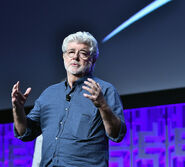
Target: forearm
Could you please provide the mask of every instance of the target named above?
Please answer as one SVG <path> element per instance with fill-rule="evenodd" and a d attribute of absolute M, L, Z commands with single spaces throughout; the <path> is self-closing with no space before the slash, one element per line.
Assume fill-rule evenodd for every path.
<path fill-rule="evenodd" d="M 13 107 L 13 113 L 14 125 L 18 134 L 21 136 L 25 133 L 27 126 L 26 114 L 25 113 L 24 108 L 22 109 L 18 109 L 15 107 Z"/>
<path fill-rule="evenodd" d="M 87 81 L 84 81 L 84 84 L 88 86 L 82 86 L 82 88 L 90 93 L 90 95 L 86 93 L 83 94 L 85 97 L 90 99 L 99 110 L 100 114 L 102 118 L 105 129 L 106 132 L 108 136 L 112 138 L 116 138 L 119 137 L 122 124 L 121 120 L 114 112 L 116 113 L 116 110 L 113 112 L 111 108 L 114 108 L 116 101 L 114 104 L 114 100 L 118 99 L 117 101 L 120 105 L 120 109 L 122 108 L 121 105 L 121 103 L 119 103 L 119 99 L 117 95 L 116 96 L 112 96 L 113 103 L 111 102 L 107 103 L 106 99 L 103 94 L 100 84 L 94 81 L 93 79 L 89 78 L 88 77 Z M 110 106 L 107 104 L 112 104 L 112 107 L 108 107 Z M 107 97 L 110 95 L 106 95 Z M 122 111 L 120 110 L 119 110 L 120 112 Z M 119 141 L 118 139 L 117 141 Z"/>
<path fill-rule="evenodd" d="M 17 132 L 20 136 L 22 136 L 26 130 L 27 126 L 26 114 L 25 113 L 24 109 L 24 105 L 29 94 L 31 90 L 31 88 L 27 88 L 26 92 L 23 94 L 20 92 L 19 87 L 20 82 L 18 81 L 13 87 L 11 95 L 12 99 L 12 107 L 13 113 L 14 125 Z"/>
<path fill-rule="evenodd" d="M 114 138 L 118 137 L 121 126 L 121 122 L 120 118 L 115 115 L 111 110 L 109 106 L 108 106 L 106 102 L 104 102 L 99 108 L 100 114 L 102 118 L 103 122 L 106 132 L 110 137 Z"/>

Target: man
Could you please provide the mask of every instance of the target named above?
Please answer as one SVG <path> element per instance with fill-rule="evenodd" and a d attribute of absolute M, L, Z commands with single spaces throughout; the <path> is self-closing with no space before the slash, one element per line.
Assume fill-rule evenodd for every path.
<path fill-rule="evenodd" d="M 118 143 L 122 140 L 126 132 L 126 126 L 124 120 L 122 105 L 119 97 L 115 89 L 111 84 L 93 76 L 92 74 L 95 63 L 99 53 L 96 39 L 89 32 L 79 32 L 70 35 L 64 39 L 62 47 L 64 64 L 67 74 L 66 80 L 60 83 L 53 85 L 46 89 L 36 101 L 34 107 L 26 117 L 24 110 L 24 104 L 31 90 L 29 87 L 23 95 L 19 89 L 19 81 L 14 86 L 12 92 L 12 99 L 15 133 L 16 137 L 24 141 L 32 140 L 42 133 L 43 138 L 41 167 L 51 167 L 55 166 L 66 167 L 108 167 L 108 138 Z"/>

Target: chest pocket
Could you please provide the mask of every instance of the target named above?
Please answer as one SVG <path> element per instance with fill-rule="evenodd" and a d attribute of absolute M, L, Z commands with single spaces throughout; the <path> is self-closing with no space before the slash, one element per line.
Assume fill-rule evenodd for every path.
<path fill-rule="evenodd" d="M 82 114 L 78 117 L 80 118 L 77 120 L 77 124 L 75 125 L 77 125 L 74 130 L 74 134 L 77 138 L 82 139 L 87 139 L 89 135 L 90 132 L 89 132 L 91 125 L 92 119 L 90 115 Z"/>
<path fill-rule="evenodd" d="M 67 133 L 71 133 L 72 137 L 76 138 L 78 140 L 84 140 L 89 138 L 90 130 L 92 129 L 93 123 L 93 118 L 95 117 L 96 113 L 96 108 L 92 102 L 92 101 L 87 98 L 86 99 L 83 95 L 84 91 L 83 91 L 79 94 L 75 93 L 72 98 L 69 110 L 69 114 L 66 123 L 66 128 L 70 128 L 67 130 L 71 131 Z"/>
<path fill-rule="evenodd" d="M 93 125 L 93 119 L 95 115 L 95 109 L 92 105 L 88 106 L 86 102 L 86 105 L 81 105 L 79 104 L 74 107 L 76 108 L 71 107 L 71 110 L 69 112 L 69 120 L 67 121 L 71 120 L 70 124 L 71 128 L 71 132 L 74 137 L 78 139 L 88 139 L 90 132 L 90 130 Z"/>

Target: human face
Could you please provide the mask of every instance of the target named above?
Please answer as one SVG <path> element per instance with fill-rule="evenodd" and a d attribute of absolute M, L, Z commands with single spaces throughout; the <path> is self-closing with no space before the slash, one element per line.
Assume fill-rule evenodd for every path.
<path fill-rule="evenodd" d="M 85 44 L 76 42 L 69 42 L 67 48 L 67 53 L 66 51 L 63 55 L 65 70 L 66 68 L 67 73 L 69 73 L 76 76 L 83 76 L 87 74 L 91 71 L 93 63 L 93 59 L 90 55 L 89 46 Z"/>

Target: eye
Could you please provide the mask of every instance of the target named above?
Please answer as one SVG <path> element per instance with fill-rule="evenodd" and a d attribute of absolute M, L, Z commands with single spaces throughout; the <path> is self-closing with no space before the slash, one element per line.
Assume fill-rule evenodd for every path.
<path fill-rule="evenodd" d="M 79 53 L 82 55 L 87 56 L 88 54 L 88 53 L 82 51 L 82 52 Z"/>
<path fill-rule="evenodd" d="M 89 55 L 88 52 L 84 51 L 80 51 L 79 53 L 82 59 L 83 58 L 88 58 Z"/>
<path fill-rule="evenodd" d="M 74 51 L 68 51 L 68 54 L 72 54 L 76 52 Z"/>
<path fill-rule="evenodd" d="M 68 50 L 70 51 L 67 51 L 67 55 L 70 57 L 73 57 L 75 53 L 76 52 L 72 50 Z"/>

